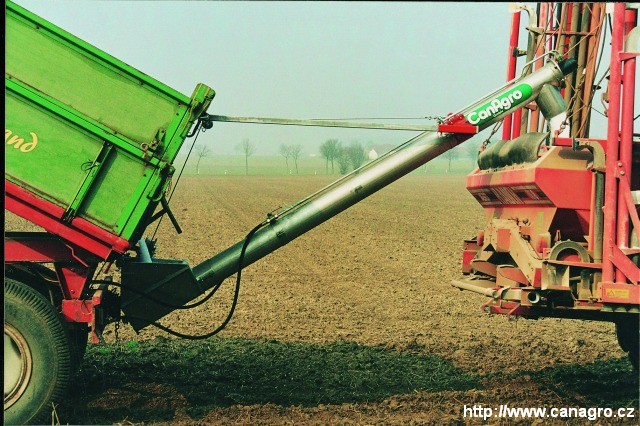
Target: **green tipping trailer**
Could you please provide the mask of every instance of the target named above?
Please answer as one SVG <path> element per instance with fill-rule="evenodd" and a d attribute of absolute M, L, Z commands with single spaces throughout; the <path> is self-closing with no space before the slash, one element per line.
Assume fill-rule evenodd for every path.
<path fill-rule="evenodd" d="M 216 93 L 204 84 L 198 84 L 190 98 L 8 0 L 6 4 L 5 131 L 5 208 L 43 228 L 47 232 L 5 232 L 4 417 L 7 424 L 40 423 L 51 410 L 51 404 L 61 400 L 82 357 L 90 331 L 92 342 L 98 343 L 102 327 L 119 316 L 119 299 L 109 286 L 93 281 L 99 263 L 121 260 L 135 245 L 151 222 L 167 212 L 172 219 L 164 194 L 174 171 L 172 164 L 194 124 L 207 109 Z M 183 268 L 184 262 L 174 261 L 174 266 Z"/>
<path fill-rule="evenodd" d="M 192 124 L 206 110 L 215 92 L 204 84 L 198 84 L 190 98 L 13 3 L 7 1 L 6 16 L 6 104 L 5 123 L 6 180 L 12 189 L 27 191 L 40 199 L 45 207 L 63 213 L 59 219 L 72 228 L 75 218 L 81 218 L 89 230 L 94 226 L 120 240 L 119 251 L 140 238 L 173 173 L 172 163 L 179 151 Z"/>

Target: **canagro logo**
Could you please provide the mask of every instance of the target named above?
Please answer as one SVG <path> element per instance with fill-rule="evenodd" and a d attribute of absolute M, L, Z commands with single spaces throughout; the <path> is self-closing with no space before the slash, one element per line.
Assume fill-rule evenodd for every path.
<path fill-rule="evenodd" d="M 482 125 L 518 104 L 528 99 L 532 92 L 532 88 L 527 84 L 520 84 L 501 95 L 481 106 L 466 115 L 466 118 L 469 123 L 476 126 L 480 126 Z"/>

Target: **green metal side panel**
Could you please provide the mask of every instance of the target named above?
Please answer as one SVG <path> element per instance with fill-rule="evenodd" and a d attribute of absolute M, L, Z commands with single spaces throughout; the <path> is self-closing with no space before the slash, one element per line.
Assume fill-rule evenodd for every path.
<path fill-rule="evenodd" d="M 5 178 L 67 211 L 66 220 L 81 217 L 118 236 L 131 241 L 144 231 L 145 221 L 153 211 L 173 170 L 171 166 L 192 124 L 211 102 L 215 92 L 205 85 L 199 84 L 190 98 L 170 88 L 11 2 L 6 3 L 6 47 Z"/>

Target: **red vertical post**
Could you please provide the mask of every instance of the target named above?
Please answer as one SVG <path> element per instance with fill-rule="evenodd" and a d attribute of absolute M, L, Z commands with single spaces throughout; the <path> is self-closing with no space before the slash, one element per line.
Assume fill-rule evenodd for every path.
<path fill-rule="evenodd" d="M 571 32 L 572 18 L 574 3 L 570 3 L 567 5 L 566 16 L 566 24 L 564 30 L 568 32 Z M 568 50 L 570 46 L 570 35 L 569 37 L 565 37 L 565 42 L 563 47 L 564 57 L 566 58 L 568 57 L 566 53 Z"/>
<path fill-rule="evenodd" d="M 622 69 L 620 55 L 623 45 L 625 3 L 615 3 L 614 7 L 610 65 L 609 100 L 607 137 L 606 154 L 605 198 L 603 210 L 604 216 L 603 249 L 603 282 L 614 282 L 614 266 L 611 260 L 613 251 L 613 247 L 616 243 L 616 215 L 617 211 L 616 204 L 618 196 L 618 190 L 617 178 L 620 124 L 621 78 Z"/>
<path fill-rule="evenodd" d="M 547 35 L 543 34 L 539 36 L 543 39 L 537 43 L 535 57 L 541 58 L 534 62 L 534 70 L 539 70 L 545 63 L 541 57 L 545 50 L 544 38 Z M 549 4 L 545 2 L 540 4 L 540 7 L 538 19 L 538 26 L 546 30 L 546 25 L 547 21 Z M 529 128 L 529 132 L 538 132 L 538 128 L 540 119 L 540 112 L 537 108 L 532 111 L 531 110 Z"/>
<path fill-rule="evenodd" d="M 517 48 L 519 36 L 520 21 L 521 11 L 517 11 L 512 14 L 510 39 L 508 52 L 507 75 L 507 82 L 515 78 L 516 70 L 516 62 L 517 58 L 514 54 L 514 49 Z M 502 140 L 510 140 L 512 133 L 512 125 L 513 115 L 511 114 L 505 117 L 503 121 L 503 125 Z"/>
<path fill-rule="evenodd" d="M 563 45 L 561 46 L 561 50 L 564 58 L 570 58 L 569 54 L 567 53 L 570 47 L 571 28 L 572 22 L 572 18 L 574 3 L 570 3 L 566 5 L 566 8 L 563 6 L 565 17 L 565 26 L 561 30 L 569 34 L 569 36 L 565 36 Z M 566 89 L 568 88 L 564 87 L 560 89 L 561 94 L 564 98 Z M 579 5 L 575 4 L 576 8 Z"/>
<path fill-rule="evenodd" d="M 636 57 L 630 57 L 625 59 L 622 65 L 623 76 L 622 77 L 622 103 L 620 117 L 621 121 L 620 126 L 620 135 L 619 162 L 623 164 L 618 168 L 621 175 L 621 179 L 628 179 L 630 184 L 631 173 L 632 153 L 632 143 L 634 108 L 635 83 L 636 61 Z M 625 194 L 618 187 L 617 226 L 617 244 L 621 247 L 628 247 L 629 243 L 629 234 L 630 228 L 629 213 L 624 198 Z M 624 12 L 624 35 L 626 36 L 636 24 L 636 10 L 629 9 Z M 621 271 L 616 271 L 616 281 L 620 282 L 627 280 Z"/>
<path fill-rule="evenodd" d="M 521 122 L 523 110 L 520 108 L 513 113 L 512 130 L 512 138 L 514 139 L 520 136 L 521 134 Z"/>
<path fill-rule="evenodd" d="M 560 6 L 554 6 L 554 2 L 549 2 L 547 29 L 549 32 L 553 32 L 555 27 L 556 18 L 555 17 L 555 8 Z M 551 51 L 554 50 L 554 38 L 549 36 L 547 46 L 547 51 Z"/>

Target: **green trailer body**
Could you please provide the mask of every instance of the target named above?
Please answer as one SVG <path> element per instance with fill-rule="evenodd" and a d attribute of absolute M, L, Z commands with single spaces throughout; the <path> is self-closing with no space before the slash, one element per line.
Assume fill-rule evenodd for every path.
<path fill-rule="evenodd" d="M 80 218 L 121 239 L 132 242 L 140 238 L 173 173 L 172 165 L 194 121 L 206 110 L 214 96 L 214 90 L 200 83 L 190 97 L 184 95 L 13 3 L 7 1 L 6 14 L 5 177 L 7 184 L 14 185 L 63 211 L 60 221 L 71 226 L 74 218 Z"/>

